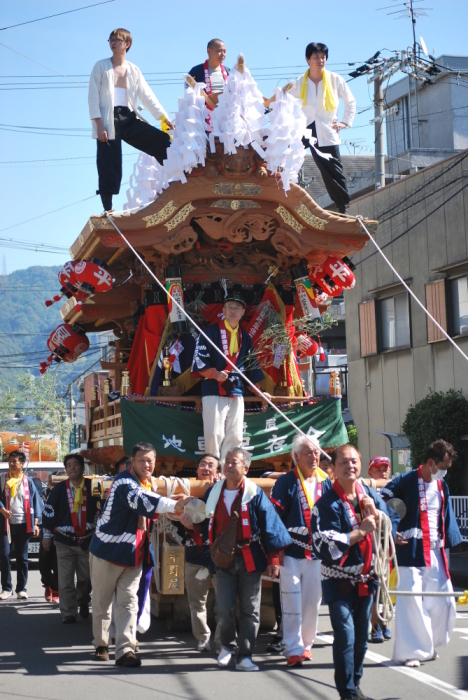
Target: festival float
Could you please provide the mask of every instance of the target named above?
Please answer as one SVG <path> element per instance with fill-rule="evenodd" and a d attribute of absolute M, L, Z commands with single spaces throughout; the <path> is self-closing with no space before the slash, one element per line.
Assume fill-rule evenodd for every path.
<path fill-rule="evenodd" d="M 72 258 L 60 280 L 63 295 L 68 298 L 61 311 L 69 342 L 62 336 L 51 362 L 73 358 L 89 332 L 114 331 L 113 358 L 100 366 L 110 372 L 101 396 L 96 387 L 91 400 L 89 446 L 82 453 L 98 472 L 109 472 L 117 459 L 130 452 L 137 441 L 149 441 L 157 447 L 157 475 L 166 478 L 160 489 L 165 490 L 167 478 L 194 476 L 198 456 L 204 453 L 200 387 L 201 379 L 190 375 L 196 336 L 192 320 L 202 327 L 218 322 L 226 290 L 238 290 L 248 305 L 242 324 L 250 334 L 265 378 L 260 387 L 272 395 L 272 402 L 305 433 L 319 436 L 320 444 L 326 450 L 348 441 L 342 417 L 339 381 L 334 378 L 329 397 L 317 398 L 305 394 L 301 378 L 301 365 L 321 349 L 319 335 L 333 324 L 328 309 L 332 298 L 355 284 L 349 256 L 364 247 L 368 239 L 357 218 L 321 209 L 303 188 L 295 183 L 304 158 L 302 139 L 307 130 L 300 100 L 276 88 L 276 100 L 266 116 L 263 97 L 240 56 L 214 111 L 207 111 L 201 83 L 189 83 L 179 104 L 171 146 L 163 166 L 142 153 L 135 164 L 124 212 L 91 217 L 70 249 Z M 266 471 L 283 471 L 290 468 L 290 448 L 294 428 L 256 395 L 246 396 L 244 447 L 252 453 L 251 475 L 259 476 Z M 76 280 L 82 267 L 92 264 L 84 281 Z M 366 221 L 367 229 L 374 233 L 378 222 Z M 268 493 L 272 480 L 261 480 L 261 484 Z M 184 308 L 185 314 L 169 298 L 166 291 Z M 158 285 L 147 267 L 164 287 Z"/>

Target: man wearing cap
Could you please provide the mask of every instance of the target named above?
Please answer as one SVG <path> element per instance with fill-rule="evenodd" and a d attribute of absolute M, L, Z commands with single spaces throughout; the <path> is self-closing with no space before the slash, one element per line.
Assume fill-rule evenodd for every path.
<path fill-rule="evenodd" d="M 251 336 L 239 326 L 245 312 L 245 302 L 238 292 L 228 292 L 225 298 L 223 308 L 224 318 L 217 323 L 206 328 L 204 332 L 222 353 L 218 352 L 201 334 L 197 338 L 192 367 L 192 376 L 202 377 L 202 403 L 205 447 L 205 451 L 220 457 L 222 462 L 229 450 L 242 446 L 244 414 L 244 384 L 239 373 L 227 365 L 226 357 L 258 388 L 258 393 L 262 394 L 259 384 L 265 377 L 255 356 Z"/>
<path fill-rule="evenodd" d="M 374 488 L 380 495 L 381 491 L 381 487 L 377 487 L 376 482 L 382 480 L 388 481 L 391 477 L 391 465 L 389 457 L 377 456 L 370 460 L 368 468 L 368 475 L 371 480 L 371 488 Z M 392 636 L 390 628 L 383 624 L 380 625 L 377 614 L 376 604 L 374 601 L 371 617 L 371 641 L 374 643 L 382 643 L 386 640 L 390 640 Z"/>

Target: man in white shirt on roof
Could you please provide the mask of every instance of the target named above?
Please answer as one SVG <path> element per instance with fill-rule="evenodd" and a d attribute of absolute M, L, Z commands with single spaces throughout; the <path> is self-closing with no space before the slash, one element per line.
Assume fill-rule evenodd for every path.
<path fill-rule="evenodd" d="M 339 133 L 342 129 L 352 126 L 356 110 L 356 102 L 345 80 L 340 75 L 324 69 L 328 58 L 328 47 L 322 43 L 313 42 L 308 44 L 305 55 L 309 69 L 292 84 L 291 94 L 302 100 L 304 112 L 307 118 L 308 128 L 312 130 L 312 136 L 316 141 L 314 146 L 304 139 L 305 147 L 310 146 L 313 158 L 322 175 L 327 192 L 336 205 L 340 213 L 346 213 L 350 199 L 339 151 L 340 137 Z M 338 121 L 337 111 L 340 98 L 344 103 L 344 111 L 342 120 Z"/>
<path fill-rule="evenodd" d="M 126 56 L 132 44 L 132 35 L 127 29 L 119 28 L 111 32 L 109 39 L 112 57 L 96 62 L 90 78 L 88 98 L 90 117 L 93 122 L 93 138 L 97 138 L 97 164 L 99 180 L 99 187 L 96 193 L 101 195 L 104 211 L 112 210 L 112 196 L 119 193 L 122 174 L 122 163 L 121 144 L 122 140 L 156 158 L 161 165 L 166 157 L 170 141 L 169 135 L 164 132 L 174 128 L 174 125 L 148 85 L 139 68 L 134 64 L 127 61 Z M 139 114 L 137 108 L 138 99 L 155 119 L 161 120 L 162 131 L 147 123 Z"/>

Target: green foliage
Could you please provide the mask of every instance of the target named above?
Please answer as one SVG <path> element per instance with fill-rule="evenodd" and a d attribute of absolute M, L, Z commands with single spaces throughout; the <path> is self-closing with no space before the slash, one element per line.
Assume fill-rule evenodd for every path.
<path fill-rule="evenodd" d="M 346 427 L 348 435 L 348 440 L 349 444 L 353 445 L 357 450 L 358 448 L 358 434 L 355 425 L 350 423 L 346 425 Z"/>
<path fill-rule="evenodd" d="M 17 394 L 8 389 L 3 396 L 0 396 L 0 431 L 7 431 L 14 426 L 15 422 L 13 419 L 16 413 L 16 409 L 18 402 Z"/>
<path fill-rule="evenodd" d="M 460 438 L 468 433 L 468 403 L 460 391 L 450 390 L 446 392 L 432 392 L 416 404 L 408 409 L 402 428 L 410 440 L 412 468 L 416 468 L 422 463 L 425 451 L 430 443 L 438 439 L 442 439 L 452 444 L 459 455 L 457 460 L 449 471 L 446 479 L 453 494 L 463 493 L 463 469 L 465 462 L 465 444 Z"/>
<path fill-rule="evenodd" d="M 46 343 L 49 335 L 62 321 L 59 310 L 63 302 L 57 303 L 48 308 L 44 304 L 45 299 L 50 299 L 60 291 L 57 273 L 61 266 L 53 266 L 47 267 L 35 266 L 24 270 L 18 270 L 6 276 L 0 276 L 0 301 L 2 311 L 0 329 L 0 397 L 5 396 L 9 390 L 15 392 L 20 386 L 19 378 L 29 368 L 33 375 L 39 376 L 40 362 L 45 360 L 49 354 Z M 56 386 L 59 393 L 65 393 L 67 385 L 86 368 L 98 359 L 98 353 L 91 351 L 73 364 L 60 364 Z M 48 372 L 55 371 L 55 364 Z"/>

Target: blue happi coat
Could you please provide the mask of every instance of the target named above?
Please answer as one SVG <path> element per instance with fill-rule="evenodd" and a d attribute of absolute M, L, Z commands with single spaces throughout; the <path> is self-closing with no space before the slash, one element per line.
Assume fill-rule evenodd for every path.
<path fill-rule="evenodd" d="M 398 530 L 404 538 L 408 540 L 408 544 L 396 547 L 398 566 L 426 567 L 424 554 L 419 503 L 418 475 L 416 470 L 395 477 L 382 490 L 382 496 L 385 501 L 395 497 L 401 499 L 407 507 L 407 512 L 404 518 L 399 523 Z M 450 500 L 449 488 L 443 478 L 441 482 L 444 496 L 444 515 L 445 535 L 444 548 L 447 549 L 459 544 L 462 540 Z M 442 523 L 442 510 L 439 520 L 439 539 L 443 542 Z"/>
<path fill-rule="evenodd" d="M 316 558 L 312 548 L 312 541 L 311 534 L 307 528 L 300 502 L 299 493 L 299 489 L 296 475 L 293 470 L 286 473 L 277 480 L 271 491 L 270 498 L 277 512 L 287 529 L 292 539 L 292 544 L 285 549 L 285 554 L 294 558 L 301 559 L 306 558 L 306 550 L 311 551 L 313 560 Z M 334 485 L 328 477 L 322 481 L 322 497 Z"/>
<path fill-rule="evenodd" d="M 313 509 L 311 525 L 313 550 L 317 558 L 321 560 L 323 601 L 325 604 L 343 597 L 343 584 L 351 584 L 356 585 L 362 572 L 364 561 L 362 553 L 358 543 L 350 547 L 350 535 L 352 527 L 344 505 L 336 491 L 332 487 L 318 500 Z M 388 508 L 377 492 L 364 485 L 364 490 L 374 501 L 378 509 L 386 513 L 391 519 L 395 530 L 399 518 L 392 509 Z M 376 588 L 376 582 L 371 580 L 368 584 L 369 594 L 373 593 Z M 373 556 L 369 574 L 373 573 Z"/>
<path fill-rule="evenodd" d="M 256 485 L 248 479 L 244 477 L 244 488 L 242 504 L 248 503 L 251 532 L 251 541 L 249 545 L 256 571 L 263 571 L 268 567 L 267 555 L 272 554 L 292 544 L 291 538 L 265 493 Z M 220 491 L 224 480 L 218 482 L 206 492 L 203 498 L 208 507 L 213 500 L 209 501 L 211 492 L 215 489 Z M 210 517 L 210 523 L 212 524 L 213 516 L 208 508 L 207 513 Z"/>
<path fill-rule="evenodd" d="M 84 550 L 88 549 L 90 541 L 94 532 L 98 513 L 99 498 L 92 496 L 90 481 L 85 479 L 85 485 L 83 488 L 83 495 L 86 491 L 87 503 L 86 532 L 84 536 L 78 540 L 72 522 L 66 487 L 66 481 L 61 482 L 51 489 L 44 507 L 42 518 L 43 527 L 53 533 L 55 541 L 71 546 L 81 546 Z"/>
<path fill-rule="evenodd" d="M 191 68 L 189 74 L 194 78 L 197 83 L 205 83 L 204 64 L 205 63 L 201 63 Z M 230 70 L 224 66 L 227 73 L 229 74 Z"/>
<path fill-rule="evenodd" d="M 203 336 L 199 335 L 197 339 L 192 366 L 192 376 L 201 371 L 214 368 L 220 371 L 232 372 L 232 388 L 228 396 L 241 396 L 245 393 L 243 380 L 227 363 L 222 353 L 218 353 L 213 347 Z M 247 377 L 254 384 L 262 381 L 264 376 L 256 358 L 251 337 L 245 330 L 241 328 L 242 340 L 235 364 Z M 218 380 L 204 378 L 201 389 L 202 396 L 216 396 L 220 395 Z M 222 352 L 222 345 L 219 324 L 214 324 L 204 329 L 205 334 L 213 341 Z"/>
<path fill-rule="evenodd" d="M 136 559 L 137 553 L 136 547 L 139 515 L 152 521 L 155 514 L 159 512 L 174 512 L 175 501 L 160 497 L 153 493 L 149 493 L 143 489 L 130 471 L 124 471 L 115 477 L 112 486 L 97 523 L 95 532 L 90 545 L 90 552 L 96 556 L 115 564 L 127 567 L 133 567 L 137 565 Z M 151 548 L 149 552 L 151 563 L 155 563 Z"/>
<path fill-rule="evenodd" d="M 30 524 L 31 531 L 33 531 L 36 518 L 40 519 L 43 507 L 42 501 L 34 482 L 31 477 L 26 474 L 28 482 L 30 501 Z M 2 475 L 0 483 L 0 508 L 6 508 L 5 484 L 9 479 L 9 474 L 7 471 L 6 474 Z M 6 533 L 5 524 L 5 517 L 0 512 L 0 534 Z"/>

